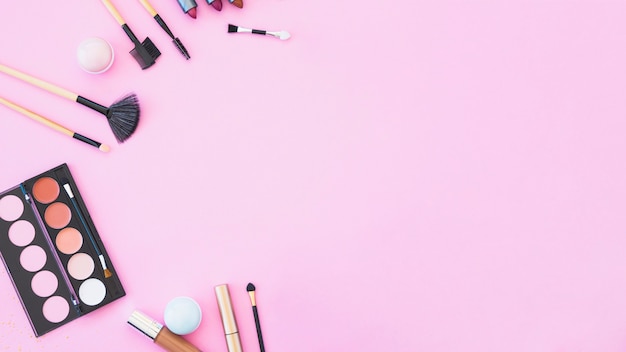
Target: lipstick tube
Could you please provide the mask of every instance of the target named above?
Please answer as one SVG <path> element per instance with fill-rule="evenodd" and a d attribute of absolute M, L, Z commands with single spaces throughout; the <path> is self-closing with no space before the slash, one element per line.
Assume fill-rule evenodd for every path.
<path fill-rule="evenodd" d="M 222 285 L 215 286 L 215 291 L 218 305 L 221 317 L 225 335 L 227 347 L 229 352 L 243 352 L 243 351 L 233 310 L 227 283 Z"/>
<path fill-rule="evenodd" d="M 202 351 L 192 344 L 184 339 L 180 336 L 173 333 L 166 327 L 142 313 L 138 311 L 134 311 L 128 319 L 128 323 L 140 331 L 153 340 L 155 344 L 170 352 L 200 352 Z"/>

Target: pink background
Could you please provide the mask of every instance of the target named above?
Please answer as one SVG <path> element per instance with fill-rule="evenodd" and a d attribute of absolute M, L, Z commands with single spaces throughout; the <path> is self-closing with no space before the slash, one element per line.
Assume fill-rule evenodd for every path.
<path fill-rule="evenodd" d="M 626 352 L 626 168 L 624 163 L 626 119 L 626 3 L 617 1 L 321 1 L 245 0 L 243 10 L 226 3 L 221 14 L 199 0 L 196 21 L 183 14 L 175 0 L 153 0 L 152 4 L 192 53 L 187 62 L 137 1 L 114 1 L 138 37 L 150 36 L 163 53 L 154 66 L 143 72 L 128 53 L 132 45 L 99 0 L 8 2 L 0 12 L 1 61 L 107 105 L 130 90 L 138 94 L 143 111 L 138 132 L 125 144 L 117 145 L 104 119 L 95 112 L 0 74 L 1 95 L 114 147 L 108 155 L 49 130 L 0 106 L 0 190 L 67 161 L 126 289 L 128 296 L 39 338 L 34 337 L 5 270 L 0 268 L 0 351 L 160 351 L 146 337 L 125 323 L 132 310 L 139 309 L 161 321 L 166 303 L 182 294 L 198 300 L 205 316 L 199 330 L 186 337 L 205 351 L 226 351 L 213 286 L 229 282 L 245 351 L 259 351 L 246 286 L 254 281 L 267 351 L 350 351 L 555 351 Z M 111 41 L 117 58 L 111 70 L 99 76 L 81 72 L 74 55 L 79 41 L 96 35 Z M 288 30 L 293 38 L 284 42 L 269 37 L 226 33 L 227 23 L 269 30 Z"/>

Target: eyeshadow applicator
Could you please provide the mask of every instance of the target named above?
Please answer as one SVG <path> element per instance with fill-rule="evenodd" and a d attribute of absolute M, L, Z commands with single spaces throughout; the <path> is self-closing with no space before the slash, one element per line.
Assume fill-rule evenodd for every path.
<path fill-rule="evenodd" d="M 57 95 L 81 104 L 102 114 L 107 118 L 110 127 L 117 141 L 121 143 L 128 139 L 135 131 L 139 122 L 140 110 L 139 103 L 137 97 L 134 93 L 126 96 L 113 103 L 110 107 L 106 107 L 77 94 L 9 67 L 0 63 L 0 71 L 30 84 L 38 87 Z"/>
<path fill-rule="evenodd" d="M 234 25 L 229 23 L 228 28 L 228 33 L 248 33 L 272 36 L 282 40 L 286 40 L 290 38 L 290 33 L 286 31 L 271 31 L 252 29 Z"/>
<path fill-rule="evenodd" d="M 255 293 L 255 286 L 251 283 L 250 282 L 247 286 L 246 290 L 247 290 L 250 297 L 256 328 L 261 352 L 265 352 L 265 349 L 263 341 L 258 312 L 256 304 Z"/>
<path fill-rule="evenodd" d="M 190 59 L 190 56 L 187 50 L 182 43 L 178 37 L 175 37 L 164 21 L 156 11 L 150 4 L 147 0 L 139 0 L 143 6 L 150 14 L 156 21 L 159 25 L 168 35 L 173 41 L 175 45 L 181 53 L 186 59 Z"/>
<path fill-rule="evenodd" d="M 150 67 L 155 63 L 157 58 L 162 54 L 148 36 L 143 42 L 139 42 L 139 41 L 113 4 L 108 0 L 101 0 L 110 13 L 115 19 L 133 43 L 135 47 L 130 52 L 130 53 L 144 70 Z"/>
<path fill-rule="evenodd" d="M 78 140 L 95 147 L 104 152 L 107 152 L 111 149 L 105 144 L 103 144 L 87 137 L 70 130 L 67 128 L 25 108 L 12 102 L 0 97 L 0 103 L 32 119 L 53 129 Z"/>

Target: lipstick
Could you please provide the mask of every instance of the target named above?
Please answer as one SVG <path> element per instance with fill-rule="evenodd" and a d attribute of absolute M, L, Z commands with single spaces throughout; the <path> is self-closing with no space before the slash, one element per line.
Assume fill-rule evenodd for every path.
<path fill-rule="evenodd" d="M 155 320 L 138 311 L 134 311 L 128 319 L 128 323 L 140 331 L 153 340 L 155 344 L 170 352 L 201 352 L 199 349 L 184 339 L 180 336 L 173 333 L 166 327 Z"/>
<path fill-rule="evenodd" d="M 215 291 L 226 340 L 227 347 L 229 352 L 243 352 L 236 321 L 227 284 L 223 284 L 221 285 L 215 286 Z"/>
<path fill-rule="evenodd" d="M 197 16 L 197 4 L 195 0 L 177 0 L 181 8 L 184 12 L 190 16 L 195 19 Z"/>

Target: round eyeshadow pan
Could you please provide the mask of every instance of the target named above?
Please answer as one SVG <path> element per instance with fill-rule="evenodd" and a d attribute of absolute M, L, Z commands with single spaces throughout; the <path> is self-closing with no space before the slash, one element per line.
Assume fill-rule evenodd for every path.
<path fill-rule="evenodd" d="M 68 225 L 71 219 L 71 212 L 68 206 L 63 203 L 57 202 L 52 204 L 45 210 L 44 217 L 46 223 L 52 228 L 56 229 L 60 229 Z"/>
<path fill-rule="evenodd" d="M 67 227 L 60 231 L 57 236 L 55 242 L 57 247 L 59 251 L 65 254 L 70 255 L 76 253 L 82 246 L 83 242 L 83 238 L 80 232 L 76 229 L 71 227 Z"/>
<path fill-rule="evenodd" d="M 22 214 L 24 210 L 24 205 L 20 198 L 14 195 L 8 195 L 0 199 L 0 218 L 6 221 L 14 221 L 18 219 Z"/>
<path fill-rule="evenodd" d="M 33 276 L 31 283 L 31 288 L 35 294 L 41 297 L 48 297 L 52 295 L 56 291 L 58 287 L 58 280 L 56 275 L 49 271 L 45 270 L 39 272 Z"/>
<path fill-rule="evenodd" d="M 35 229 L 32 224 L 28 221 L 24 220 L 19 220 L 11 225 L 8 231 L 9 238 L 12 243 L 17 246 L 22 247 L 27 245 L 31 243 L 35 236 Z"/>
<path fill-rule="evenodd" d="M 34 183 L 32 192 L 35 199 L 39 202 L 44 204 L 48 204 L 56 200 L 59 194 L 60 190 L 59 184 L 52 178 L 48 177 L 42 177 Z"/>
<path fill-rule="evenodd" d="M 82 302 L 83 303 L 90 306 L 94 306 L 102 302 L 106 295 L 106 288 L 104 284 L 98 279 L 94 278 L 90 278 L 82 283 L 79 289 L 79 297 Z"/>
<path fill-rule="evenodd" d="M 20 262 L 23 268 L 30 272 L 36 272 L 40 270 L 45 265 L 47 257 L 45 251 L 40 247 L 36 245 L 32 245 L 25 248 L 20 255 Z"/>
<path fill-rule="evenodd" d="M 54 296 L 47 299 L 44 303 L 42 309 L 44 317 L 49 321 L 53 323 L 58 323 L 64 320 L 68 316 L 70 308 L 68 302 L 63 298 L 59 296 Z"/>
<path fill-rule="evenodd" d="M 67 266 L 69 274 L 76 280 L 83 280 L 89 277 L 93 273 L 95 266 L 93 259 L 88 255 L 84 253 L 77 253 L 72 256 L 69 260 Z"/>

